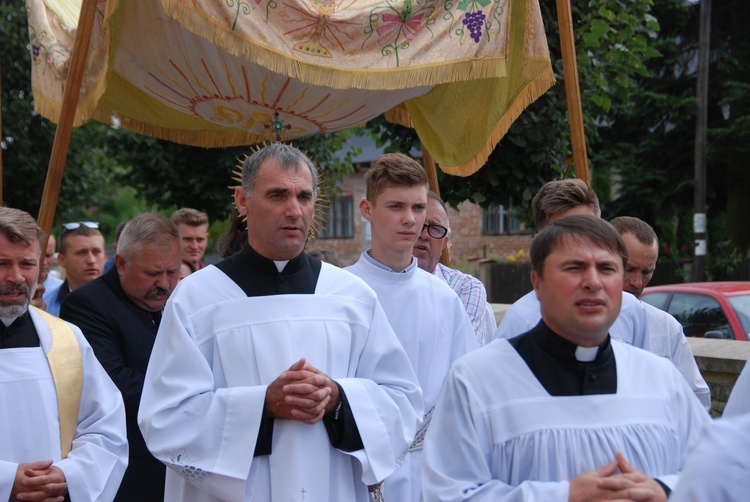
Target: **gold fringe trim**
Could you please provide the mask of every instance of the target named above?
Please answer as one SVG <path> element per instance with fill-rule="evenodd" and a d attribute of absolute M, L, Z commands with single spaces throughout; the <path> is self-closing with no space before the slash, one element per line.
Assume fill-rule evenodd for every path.
<path fill-rule="evenodd" d="M 511 125 L 526 108 L 553 86 L 556 82 L 552 68 L 548 67 L 520 91 L 512 101 L 490 134 L 481 150 L 475 154 L 473 158 L 461 164 L 454 166 L 444 166 L 439 164 L 440 169 L 444 172 L 451 175 L 465 177 L 475 173 L 483 166 L 498 143 L 508 131 Z"/>
<path fill-rule="evenodd" d="M 100 106 L 96 111 L 93 118 L 105 123 L 111 123 L 111 117 L 116 115 L 120 121 L 120 127 L 137 133 L 185 145 L 209 148 L 218 148 L 251 145 L 267 141 L 268 138 L 238 130 L 232 132 L 228 129 L 224 131 L 220 130 L 215 131 L 205 130 L 190 131 L 163 127 L 147 123 L 116 113 L 104 106 Z"/>
<path fill-rule="evenodd" d="M 411 118 L 408 111 L 401 105 L 397 105 L 397 106 L 385 112 L 384 115 L 385 119 L 389 122 L 400 125 L 410 128 L 414 128 Z"/>
<path fill-rule="evenodd" d="M 94 117 L 101 98 L 107 90 L 107 83 L 106 72 L 104 70 L 99 79 L 86 95 L 79 97 L 74 116 L 73 127 L 78 127 L 85 124 Z M 34 108 L 37 113 L 56 124 L 59 122 L 62 111 L 62 102 L 58 102 L 43 93 L 37 86 L 32 86 L 32 93 L 34 100 Z M 62 83 L 63 88 L 68 82 Z"/>
<path fill-rule="evenodd" d="M 119 6 L 119 0 L 108 0 L 102 22 L 103 38 L 106 42 L 108 60 L 93 86 L 83 95 L 79 95 L 73 122 L 73 127 L 79 127 L 94 119 L 101 99 L 108 87 L 108 73 L 110 69 L 109 63 L 114 57 L 112 42 L 112 27 L 110 23 L 112 15 Z M 34 98 L 34 108 L 36 112 L 58 125 L 62 110 L 62 103 L 67 82 L 60 82 L 62 95 L 59 102 L 46 95 L 36 86 L 32 86 L 32 94 Z M 81 8 L 81 1 L 77 4 L 76 26 Z M 95 57 L 90 48 L 87 57 L 87 69 L 90 58 Z M 90 43 L 93 43 L 95 36 L 92 32 L 92 39 Z M 104 122 L 111 126 L 109 119 Z M 84 80 L 88 74 L 84 71 Z"/>
<path fill-rule="evenodd" d="M 480 59 L 463 59 L 448 63 L 442 62 L 404 68 L 372 69 L 353 69 L 337 68 L 296 59 L 290 55 L 234 33 L 229 32 L 226 28 L 208 20 L 204 14 L 196 10 L 187 8 L 175 0 L 162 0 L 162 5 L 167 15 L 195 35 L 205 39 L 232 55 L 246 59 L 273 72 L 292 77 L 308 84 L 336 89 L 394 90 L 419 86 L 433 86 L 443 83 L 457 82 L 476 79 L 499 78 L 505 76 L 505 56 L 484 57 Z"/>

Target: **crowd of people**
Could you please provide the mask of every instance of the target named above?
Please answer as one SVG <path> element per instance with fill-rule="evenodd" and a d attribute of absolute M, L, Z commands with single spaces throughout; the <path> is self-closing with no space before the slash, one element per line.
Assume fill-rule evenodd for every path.
<path fill-rule="evenodd" d="M 353 265 L 342 269 L 331 253 L 306 251 L 318 193 L 318 169 L 295 147 L 275 142 L 246 157 L 228 230 L 216 244 L 222 261 L 206 266 L 209 218 L 197 209 L 181 208 L 168 218 L 147 212 L 117 226 L 114 257 L 106 261 L 104 238 L 96 221 L 69 222 L 48 237 L 27 212 L 0 207 L 0 385 L 5 395 L 0 416 L 0 500 L 79 501 L 376 501 L 400 502 L 478 500 L 579 501 L 610 500 L 740 501 L 750 490 L 750 368 L 739 377 L 721 420 L 710 419 L 711 395 L 676 319 L 638 300 L 656 268 L 658 236 L 648 224 L 634 217 L 601 220 L 598 197 L 586 183 L 571 178 L 545 184 L 531 201 L 537 232 L 530 247 L 532 291 L 509 308 L 498 327 L 482 282 L 439 261 L 450 245 L 451 229 L 445 204 L 429 187 L 425 168 L 405 154 L 385 154 L 374 160 L 366 174 L 366 195 L 358 208 L 372 228 L 372 244 Z M 64 278 L 51 273 L 55 255 Z"/>

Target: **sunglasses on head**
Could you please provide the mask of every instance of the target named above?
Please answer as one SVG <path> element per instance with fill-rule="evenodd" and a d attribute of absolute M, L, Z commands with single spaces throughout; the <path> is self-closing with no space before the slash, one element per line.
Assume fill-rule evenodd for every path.
<path fill-rule="evenodd" d="M 66 232 L 75 230 L 82 226 L 92 229 L 99 229 L 99 223 L 91 221 L 81 221 L 79 222 L 70 222 L 62 224 L 60 231 L 61 235 Z"/>

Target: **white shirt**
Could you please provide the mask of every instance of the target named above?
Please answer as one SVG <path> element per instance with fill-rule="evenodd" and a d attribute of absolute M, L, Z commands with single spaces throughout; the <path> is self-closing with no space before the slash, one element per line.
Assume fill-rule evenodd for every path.
<path fill-rule="evenodd" d="M 750 413 L 750 365 L 746 362 L 744 367 L 733 387 L 723 412 L 723 417 L 735 416 Z"/>
<path fill-rule="evenodd" d="M 647 303 L 641 302 L 645 310 L 647 321 L 649 344 L 649 351 L 671 361 L 683 376 L 706 410 L 711 409 L 711 399 L 710 390 L 702 376 L 696 362 L 689 344 L 684 334 L 682 326 L 672 315 Z"/>
<path fill-rule="evenodd" d="M 688 459 L 677 486 L 669 498 L 669 502 L 746 502 L 750 496 L 750 413 L 723 418 L 706 425 L 701 440 Z"/>

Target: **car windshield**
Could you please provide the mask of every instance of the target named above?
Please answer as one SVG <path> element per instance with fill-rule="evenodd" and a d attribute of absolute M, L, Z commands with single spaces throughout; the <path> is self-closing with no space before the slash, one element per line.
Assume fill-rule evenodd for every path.
<path fill-rule="evenodd" d="M 726 297 L 736 314 L 739 320 L 746 338 L 750 338 L 750 295 L 743 295 L 739 296 L 734 296 Z"/>

